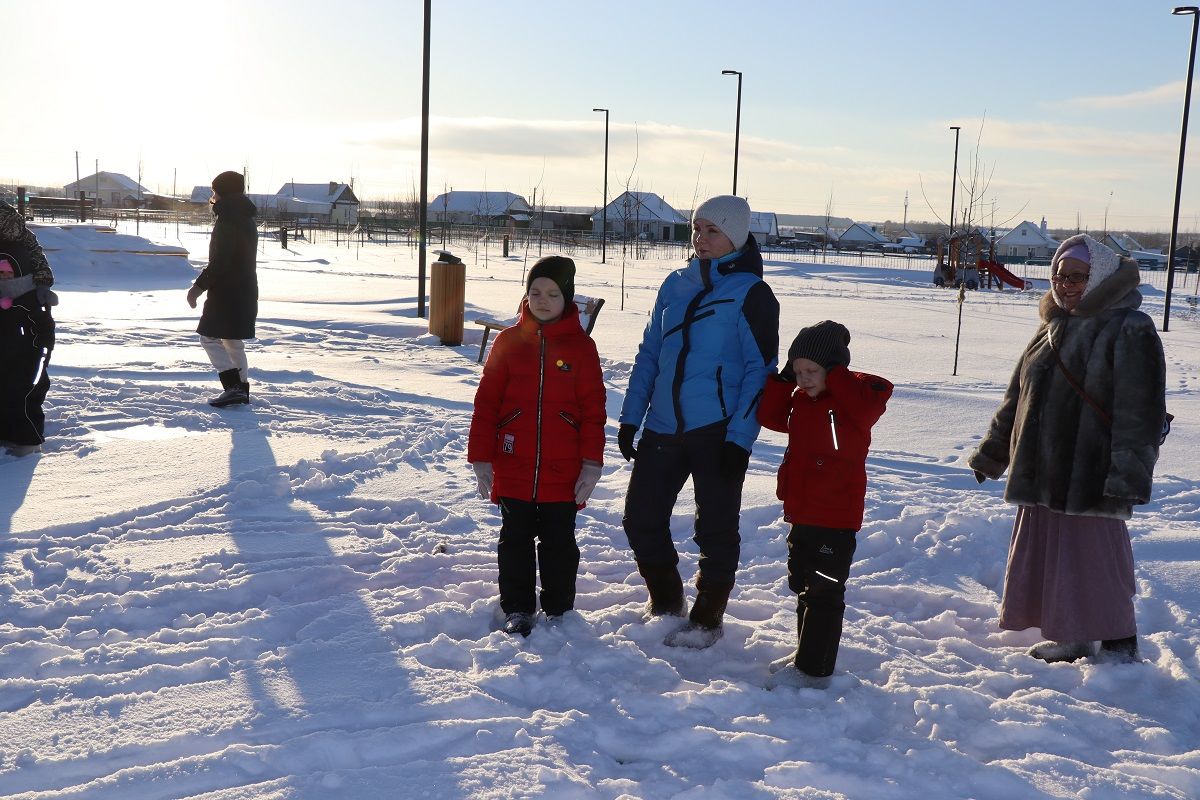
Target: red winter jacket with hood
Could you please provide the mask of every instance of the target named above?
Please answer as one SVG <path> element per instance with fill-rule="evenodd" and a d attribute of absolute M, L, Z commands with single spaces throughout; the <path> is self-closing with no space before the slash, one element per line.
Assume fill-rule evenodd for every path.
<path fill-rule="evenodd" d="M 793 384 L 774 376 L 768 379 L 757 413 L 759 422 L 766 428 L 788 434 L 788 447 L 778 473 L 777 496 L 784 504 L 785 521 L 795 524 L 857 531 L 862 526 L 866 486 L 865 464 L 871 440 L 871 429 L 884 412 L 893 387 L 888 380 L 872 375 L 850 371 L 839 364 L 828 371 L 825 391 L 813 398 Z"/>
<path fill-rule="evenodd" d="M 526 300 L 522 302 L 518 323 L 499 333 L 487 359 L 475 398 L 467 458 L 470 463 L 491 462 L 495 473 L 491 496 L 493 503 L 501 497 L 540 502 L 575 502 L 575 486 L 583 459 L 602 463 L 607 415 L 603 379 L 595 342 L 581 329 L 577 305 L 568 301 L 561 320 L 543 325 L 529 312 Z"/>

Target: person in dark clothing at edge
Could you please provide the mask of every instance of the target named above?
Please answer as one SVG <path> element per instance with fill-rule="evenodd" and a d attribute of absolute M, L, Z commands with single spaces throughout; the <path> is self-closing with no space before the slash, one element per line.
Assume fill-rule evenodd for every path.
<path fill-rule="evenodd" d="M 208 292 L 197 329 L 203 346 L 219 376 L 224 391 L 208 403 L 217 408 L 250 403 L 247 360 L 243 340 L 255 338 L 255 325 L 258 308 L 258 287 L 256 274 L 257 228 L 255 221 L 257 209 L 244 193 L 244 176 L 239 173 L 227 170 L 213 179 L 211 202 L 216 219 L 210 240 L 208 265 L 197 278 L 187 295 L 188 304 L 195 309 L 200 294 Z"/>
<path fill-rule="evenodd" d="M 44 440 L 45 415 L 42 407 L 50 385 L 48 365 L 55 343 L 55 325 L 50 309 L 57 304 L 57 297 L 49 287 L 55 282 L 52 270 L 36 237 L 27 227 L 20 211 L 0 201 L 0 407 L 0 445 L 9 455 L 24 456 L 39 451 Z"/>
<path fill-rule="evenodd" d="M 706 648 L 722 636 L 722 621 L 740 557 L 739 523 L 742 488 L 753 444 L 760 430 L 755 411 L 768 375 L 774 374 L 778 348 L 779 303 L 762 277 L 763 265 L 757 243 L 749 232 L 750 210 L 744 198 L 724 195 L 708 199 L 695 210 L 692 221 L 694 254 L 687 266 L 671 273 L 661 285 L 635 361 L 619 420 L 618 445 L 626 461 L 636 458 L 626 498 L 623 526 L 649 594 L 648 616 L 684 616 L 687 606 L 670 524 L 673 507 L 689 475 L 692 479 L 697 507 L 694 539 L 700 550 L 696 583 L 697 595 L 685 625 L 665 638 L 668 645 Z M 635 444 L 635 434 L 645 424 L 640 440 Z"/>

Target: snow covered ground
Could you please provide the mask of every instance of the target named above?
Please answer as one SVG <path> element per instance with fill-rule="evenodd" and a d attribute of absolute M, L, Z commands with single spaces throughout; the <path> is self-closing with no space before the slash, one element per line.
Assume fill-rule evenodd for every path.
<path fill-rule="evenodd" d="M 851 327 L 854 366 L 891 377 L 898 389 L 876 433 L 865 527 L 860 534 L 839 669 L 828 689 L 766 688 L 769 663 L 794 647 L 794 601 L 786 589 L 785 528 L 772 487 L 785 439 L 765 432 L 752 457 L 742 516 L 743 564 L 722 641 L 706 652 L 669 649 L 660 642 L 675 622 L 641 620 L 644 593 L 619 524 L 629 468 L 615 450 L 615 421 L 642 326 L 669 262 L 626 262 L 623 311 L 619 252 L 605 265 L 579 258 L 578 291 L 607 299 L 595 331 L 609 391 L 610 444 L 599 490 L 578 519 L 582 557 L 577 613 L 516 640 L 495 631 L 497 511 L 477 498 L 464 456 L 481 330 L 468 322 L 464 345 L 444 348 L 415 314 L 416 253 L 407 247 L 262 244 L 260 338 L 250 349 L 254 405 L 217 411 L 204 403 L 220 389 L 198 345 L 184 293 L 207 251 L 206 231 L 143 224 L 142 236 L 190 250 L 193 263 L 172 255 L 81 252 L 103 234 L 44 231 L 62 298 L 45 453 L 22 459 L 0 456 L 0 795 L 11 798 L 203 798 L 207 800 L 367 798 L 1034 798 L 1200 798 L 1200 479 L 1197 392 L 1200 387 L 1200 322 L 1182 296 L 1166 342 L 1174 431 L 1163 451 L 1154 501 L 1132 520 L 1143 664 L 1046 665 L 1023 654 L 1039 633 L 997 630 L 998 596 L 1012 517 L 998 482 L 978 488 L 963 460 L 983 432 L 1036 317 L 1037 293 L 979 292 L 967 295 L 957 377 L 952 376 L 957 311 L 954 292 L 931 288 L 927 273 L 769 262 L 767 275 L 781 301 L 785 343 L 804 325 L 830 317 Z M 524 258 L 468 261 L 467 317 L 510 314 L 521 292 Z M 688 489 L 673 520 L 687 579 L 695 573 Z M 1147 311 L 1161 318 L 1162 292 L 1148 288 Z"/>

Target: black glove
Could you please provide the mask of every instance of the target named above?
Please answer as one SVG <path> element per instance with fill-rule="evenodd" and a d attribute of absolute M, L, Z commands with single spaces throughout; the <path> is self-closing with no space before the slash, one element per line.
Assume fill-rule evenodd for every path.
<path fill-rule="evenodd" d="M 983 473 L 978 470 L 973 470 L 975 478 L 979 484 L 983 484 L 987 477 Z"/>
<path fill-rule="evenodd" d="M 738 480 L 744 478 L 748 465 L 750 453 L 736 443 L 727 440 L 723 442 L 720 454 L 720 469 L 722 476 L 730 480 Z"/>
<path fill-rule="evenodd" d="M 634 438 L 638 429 L 636 425 L 627 423 L 619 425 L 618 436 L 618 446 L 621 453 L 626 461 L 635 460 L 637 455 L 637 448 L 634 443 Z"/>
<path fill-rule="evenodd" d="M 796 375 L 794 371 L 792 362 L 790 360 L 785 363 L 783 367 L 779 369 L 778 376 L 780 379 L 787 383 L 794 384 L 796 383 Z"/>

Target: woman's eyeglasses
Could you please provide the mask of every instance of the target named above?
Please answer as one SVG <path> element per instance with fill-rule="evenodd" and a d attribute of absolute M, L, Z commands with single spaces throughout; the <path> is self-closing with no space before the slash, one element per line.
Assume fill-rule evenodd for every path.
<path fill-rule="evenodd" d="M 1062 284 L 1068 284 L 1077 285 L 1087 283 L 1090 273 L 1076 272 L 1074 273 L 1061 273 L 1052 276 L 1050 280 L 1055 283 Z"/>

